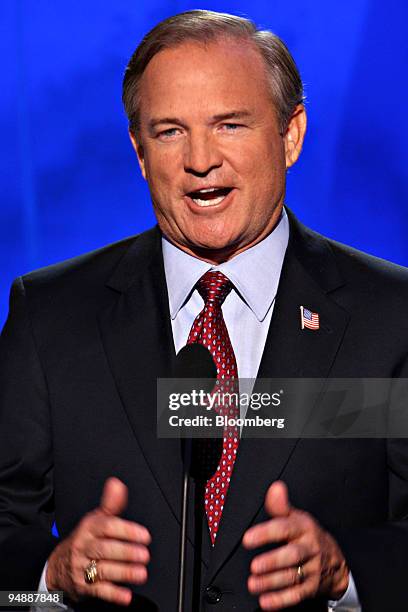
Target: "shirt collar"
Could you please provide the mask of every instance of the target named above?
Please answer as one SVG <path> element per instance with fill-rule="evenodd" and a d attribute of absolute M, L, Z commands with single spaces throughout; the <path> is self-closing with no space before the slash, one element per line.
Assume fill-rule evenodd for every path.
<path fill-rule="evenodd" d="M 255 315 L 260 322 L 264 319 L 276 296 L 280 275 L 289 237 L 289 225 L 287 215 L 284 209 L 277 226 L 265 239 L 228 261 L 216 266 L 192 256 L 175 246 L 163 236 L 162 241 L 163 255 L 171 318 L 175 319 L 179 311 L 189 298 L 199 278 L 209 270 L 218 270 L 230 279 L 238 293 Z"/>

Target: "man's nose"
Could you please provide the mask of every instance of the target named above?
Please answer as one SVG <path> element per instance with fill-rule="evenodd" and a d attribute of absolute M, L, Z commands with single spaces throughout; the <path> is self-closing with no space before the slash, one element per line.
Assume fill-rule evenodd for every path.
<path fill-rule="evenodd" d="M 220 167 L 222 164 L 222 156 L 215 140 L 210 134 L 195 134 L 191 133 L 186 143 L 184 159 L 184 168 L 186 172 L 199 175 L 206 175 L 213 169 Z"/>

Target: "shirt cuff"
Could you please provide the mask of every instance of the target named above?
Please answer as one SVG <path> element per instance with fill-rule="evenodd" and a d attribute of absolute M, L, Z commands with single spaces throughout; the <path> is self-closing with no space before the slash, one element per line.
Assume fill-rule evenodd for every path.
<path fill-rule="evenodd" d="M 338 600 L 330 600 L 328 603 L 328 612 L 361 612 L 361 606 L 359 601 L 357 592 L 353 577 L 350 571 L 349 576 L 349 581 L 347 589 L 343 596 Z"/>
<path fill-rule="evenodd" d="M 56 608 L 63 610 L 73 610 L 64 604 L 56 602 L 53 602 L 52 607 L 42 606 L 40 607 L 35 605 L 30 607 L 30 612 L 55 612 Z M 48 560 L 45 564 L 40 580 L 38 588 L 38 592 L 49 593 L 46 582 L 46 573 L 48 565 Z"/>

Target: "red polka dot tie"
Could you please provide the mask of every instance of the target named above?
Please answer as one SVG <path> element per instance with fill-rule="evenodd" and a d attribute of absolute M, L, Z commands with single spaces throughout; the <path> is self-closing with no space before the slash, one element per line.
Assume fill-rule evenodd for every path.
<path fill-rule="evenodd" d="M 200 343 L 210 351 L 217 367 L 217 384 L 214 390 L 222 396 L 223 392 L 238 393 L 238 376 L 236 360 L 222 312 L 222 304 L 232 288 L 232 283 L 221 272 L 209 271 L 201 277 L 196 286 L 205 303 L 204 307 L 194 321 L 186 344 Z M 205 497 L 205 507 L 212 544 L 214 545 L 233 469 L 239 442 L 239 432 L 237 426 L 226 426 L 223 431 L 223 450 L 221 459 L 216 471 L 210 480 L 206 482 Z M 239 414 L 237 403 L 233 401 L 216 403 L 214 407 L 217 413 L 237 418 Z"/>

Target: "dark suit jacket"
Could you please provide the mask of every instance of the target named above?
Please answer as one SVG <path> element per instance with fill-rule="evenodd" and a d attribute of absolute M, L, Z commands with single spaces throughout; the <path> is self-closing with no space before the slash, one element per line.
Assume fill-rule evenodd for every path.
<path fill-rule="evenodd" d="M 36 589 L 43 566 L 56 541 L 49 533 L 55 519 L 61 539 L 68 535 L 84 514 L 97 506 L 105 479 L 114 474 L 129 486 L 129 504 L 125 516 L 146 525 L 153 536 L 148 584 L 133 589 L 146 603 L 135 603 L 135 610 L 155 609 L 170 612 L 176 609 L 178 544 L 180 521 L 180 486 L 182 470 L 178 440 L 156 439 L 156 377 L 170 375 L 175 354 L 170 322 L 159 232 L 156 228 L 93 253 L 32 273 L 15 281 L 12 289 L 10 314 L 1 339 L 0 478 L 0 589 Z M 408 447 L 404 440 L 356 439 L 321 440 L 305 439 L 256 440 L 242 439 L 215 547 L 211 552 L 205 528 L 202 564 L 203 610 L 256 611 L 258 602 L 246 589 L 249 564 L 255 553 L 243 550 L 241 538 L 248 526 L 267 519 L 262 505 L 267 487 L 279 477 L 288 484 L 292 504 L 313 514 L 339 541 L 353 574 L 364 611 L 405 610 L 407 598 L 408 546 Z M 290 213 L 290 240 L 284 263 L 275 308 L 259 372 L 260 377 L 392 377 L 400 374 L 408 348 L 408 271 L 323 238 L 302 226 Z M 321 322 L 319 331 L 300 330 L 299 305 L 319 313 Z M 315 599 L 295 609 L 321 610 L 326 606 Z M 189 528 L 188 562 L 192 565 L 192 524 Z M 108 607 L 95 600 L 82 605 L 99 608 Z"/>

